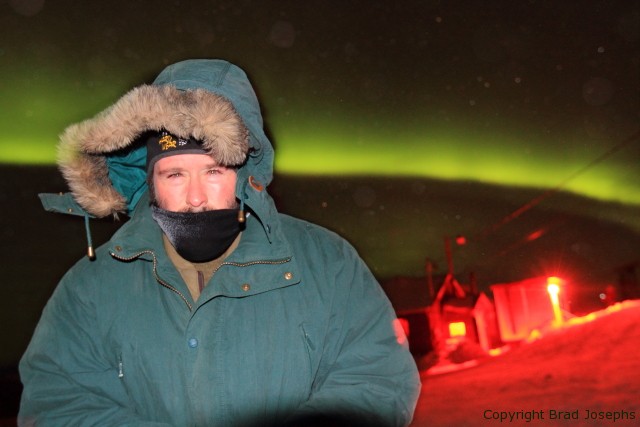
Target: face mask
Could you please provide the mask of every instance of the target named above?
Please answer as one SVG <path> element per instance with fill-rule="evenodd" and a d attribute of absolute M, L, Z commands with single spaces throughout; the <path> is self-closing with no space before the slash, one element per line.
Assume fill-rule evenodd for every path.
<path fill-rule="evenodd" d="M 241 231 L 238 219 L 238 209 L 222 209 L 194 213 L 190 212 L 172 212 L 152 205 L 152 215 L 176 250 L 179 255 L 190 262 L 206 262 L 217 258 L 227 250 Z"/>

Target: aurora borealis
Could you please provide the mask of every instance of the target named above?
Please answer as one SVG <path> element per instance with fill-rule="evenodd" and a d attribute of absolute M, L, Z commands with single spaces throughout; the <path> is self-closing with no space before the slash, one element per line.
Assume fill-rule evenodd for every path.
<path fill-rule="evenodd" d="M 174 1 L 157 8 L 156 2 L 83 2 L 32 0 L 11 0 L 2 4 L 2 79 L 0 158 L 1 163 L 53 164 L 57 135 L 69 124 L 96 114 L 132 87 L 149 81 L 165 64 L 190 57 L 224 57 L 245 68 L 259 91 L 269 131 L 276 147 L 276 173 L 301 175 L 411 176 L 545 189 L 552 188 L 638 131 L 640 103 L 638 7 L 619 1 L 559 5 L 549 1 L 512 2 L 366 1 L 337 6 L 326 2 Z M 562 189 L 597 199 L 640 205 L 639 144 L 638 140 L 566 183 Z"/>

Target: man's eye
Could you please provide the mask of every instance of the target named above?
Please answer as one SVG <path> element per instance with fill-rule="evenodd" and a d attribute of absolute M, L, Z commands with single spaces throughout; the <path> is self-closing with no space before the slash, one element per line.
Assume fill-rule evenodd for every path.
<path fill-rule="evenodd" d="M 218 168 L 214 169 L 212 169 L 208 170 L 208 174 L 211 175 L 217 175 L 222 173 L 222 170 Z"/>
<path fill-rule="evenodd" d="M 173 173 L 171 173 L 167 175 L 167 178 L 176 178 L 181 176 L 181 173 L 177 172 Z"/>

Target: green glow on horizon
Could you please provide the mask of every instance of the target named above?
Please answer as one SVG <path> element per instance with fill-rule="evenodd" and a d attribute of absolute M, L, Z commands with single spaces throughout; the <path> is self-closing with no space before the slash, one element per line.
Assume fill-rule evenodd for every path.
<path fill-rule="evenodd" d="M 17 137 L 6 140 L 0 140 L 0 163 L 20 165 L 51 165 L 55 164 L 56 156 L 56 149 L 57 139 L 55 137 L 44 138 L 35 140 L 31 139 Z"/>
<path fill-rule="evenodd" d="M 284 129 L 278 137 L 278 151 L 276 157 L 276 170 L 281 173 L 295 175 L 391 176 L 420 177 L 449 180 L 466 180 L 497 185 L 547 189 L 555 188 L 594 159 L 586 157 L 568 160 L 561 157 L 551 159 L 546 151 L 531 152 L 516 138 L 502 140 L 480 135 L 463 135 L 458 132 L 442 132 L 436 135 L 416 136 L 415 128 L 410 135 L 395 134 L 394 138 L 403 141 L 397 145 L 385 134 L 367 136 L 365 143 L 363 137 L 340 131 L 311 135 L 297 135 Z M 634 180 L 623 181 L 619 178 L 625 171 L 618 170 L 613 166 L 603 163 L 579 175 L 562 186 L 561 190 L 605 201 L 612 201 L 640 205 L 640 185 Z M 467 141 L 478 141 L 477 146 L 472 145 Z M 339 141 L 350 141 L 347 146 Z"/>
<path fill-rule="evenodd" d="M 542 154 L 538 156 L 523 154 L 516 141 L 512 142 L 512 148 L 505 151 L 506 142 L 483 145 L 470 149 L 465 139 L 444 134 L 422 138 L 395 136 L 403 142 L 396 145 L 383 135 L 361 135 L 354 139 L 350 133 L 332 132 L 325 129 L 324 133 L 303 136 L 283 131 L 277 135 L 276 171 L 283 174 L 323 176 L 378 176 L 421 177 L 448 180 L 467 180 L 490 184 L 536 188 L 555 188 L 568 177 L 586 164 L 587 160 L 575 160 L 571 163 L 561 159 L 552 159 Z M 622 185 L 617 177 L 621 172 L 603 163 L 565 184 L 563 190 L 605 201 L 613 201 L 640 205 L 640 187 L 637 183 L 629 181 L 627 185 Z M 55 164 L 58 129 L 38 129 L 38 134 L 31 137 L 24 136 L 0 140 L 0 163 L 28 165 L 50 165 Z"/>
<path fill-rule="evenodd" d="M 98 84 L 86 81 L 84 77 L 75 78 L 72 74 L 61 75 L 53 73 L 47 69 L 33 68 L 15 70 L 4 77 L 5 96 L 0 99 L 0 108 L 4 113 L 0 118 L 0 164 L 35 165 L 52 165 L 56 163 L 58 137 L 68 125 L 89 118 L 111 103 L 127 90 L 121 84 Z"/>
<path fill-rule="evenodd" d="M 350 117 L 332 110 L 333 115 L 314 117 L 312 123 L 308 117 L 288 117 L 284 114 L 272 114 L 270 124 L 276 147 L 275 170 L 281 174 L 324 176 L 378 176 L 419 177 L 449 180 L 467 180 L 490 184 L 546 189 L 555 188 L 574 173 L 594 159 L 562 151 L 561 145 L 552 158 L 543 145 L 506 135 L 527 134 L 519 131 L 506 132 L 502 135 L 473 133 L 456 127 L 424 130 L 417 124 L 402 126 L 389 118 L 387 123 L 346 121 L 338 124 L 334 117 Z M 0 121 L 4 131 L 0 139 L 0 164 L 51 165 L 55 163 L 57 138 L 67 125 L 91 117 L 127 91 L 118 85 L 106 85 L 88 88 L 70 84 L 52 88 L 43 82 L 35 86 L 30 82 L 29 93 L 38 94 L 29 99 L 10 96 L 0 103 L 7 113 Z M 595 199 L 640 205 L 640 181 L 631 178 L 635 172 L 614 167 L 613 162 L 604 162 L 568 182 L 562 189 Z M 15 93 L 25 92 L 25 87 L 15 86 Z"/>

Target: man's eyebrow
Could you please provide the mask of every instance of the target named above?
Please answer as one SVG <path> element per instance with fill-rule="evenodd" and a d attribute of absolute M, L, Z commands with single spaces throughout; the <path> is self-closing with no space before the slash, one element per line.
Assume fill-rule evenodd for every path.
<path fill-rule="evenodd" d="M 172 167 L 168 168 L 163 168 L 158 169 L 157 174 L 160 175 L 167 175 L 180 172 L 184 170 L 184 168 L 178 167 Z"/>
<path fill-rule="evenodd" d="M 181 172 L 188 169 L 180 166 L 172 166 L 174 167 L 162 168 L 158 168 L 157 172 L 159 176 L 160 175 L 166 175 Z M 222 165 L 215 161 L 213 161 L 204 165 L 201 169 L 210 169 L 221 168 L 228 169 L 228 167 Z"/>

